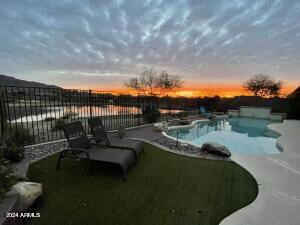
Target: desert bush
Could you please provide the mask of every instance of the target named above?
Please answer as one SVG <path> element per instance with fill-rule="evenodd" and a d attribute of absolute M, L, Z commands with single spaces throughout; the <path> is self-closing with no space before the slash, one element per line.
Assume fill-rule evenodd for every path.
<path fill-rule="evenodd" d="M 0 199 L 4 197 L 3 196 L 6 192 L 10 190 L 11 186 L 15 183 L 15 180 L 13 176 L 12 175 L 13 170 L 11 166 L 8 161 L 4 158 L 1 149 L 0 150 Z"/>
<path fill-rule="evenodd" d="M 290 111 L 288 115 L 290 119 L 300 119 L 300 88 L 297 88 L 298 92 L 294 91 L 296 92 L 291 96 L 287 97 L 289 98 L 287 99 L 290 107 Z"/>
<path fill-rule="evenodd" d="M 4 158 L 12 163 L 16 163 L 23 159 L 24 158 L 24 154 L 25 150 L 23 146 L 17 145 L 9 140 L 2 146 L 1 145 L 2 153 Z"/>
<path fill-rule="evenodd" d="M 138 114 L 134 114 L 134 118 L 142 118 L 142 115 Z"/>
<path fill-rule="evenodd" d="M 72 118 L 77 116 L 78 114 L 71 111 L 67 111 L 69 112 L 64 113 L 62 117 L 60 118 L 62 119 L 66 119 L 64 120 Z"/>
<path fill-rule="evenodd" d="M 56 119 L 55 117 L 48 117 L 44 119 L 45 122 L 52 121 Z"/>
<path fill-rule="evenodd" d="M 63 129 L 65 123 L 64 119 L 60 118 L 60 119 L 55 120 L 54 126 L 52 128 L 53 132 L 54 131 L 64 130 Z"/>
<path fill-rule="evenodd" d="M 181 112 L 179 112 L 179 119 L 185 119 L 187 117 L 187 113 L 183 111 Z"/>
<path fill-rule="evenodd" d="M 152 105 L 149 105 L 145 107 L 146 108 L 142 110 L 142 114 L 144 119 L 147 123 L 155 123 L 157 121 L 161 114 L 159 110 L 158 110 L 156 106 Z"/>
<path fill-rule="evenodd" d="M 25 145 L 32 144 L 34 141 L 34 137 L 31 133 L 30 129 L 26 127 L 21 124 L 16 124 L 11 127 L 11 134 L 9 138 L 9 141 L 19 146 L 23 146 Z"/>

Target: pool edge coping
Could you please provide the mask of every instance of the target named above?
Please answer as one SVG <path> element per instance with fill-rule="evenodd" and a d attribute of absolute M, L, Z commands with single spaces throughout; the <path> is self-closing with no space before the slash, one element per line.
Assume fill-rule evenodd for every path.
<path fill-rule="evenodd" d="M 169 130 L 180 129 L 185 129 L 192 128 L 198 123 L 205 122 L 209 122 L 212 120 L 206 119 L 198 119 L 200 120 L 196 120 L 192 121 L 192 123 L 187 125 L 183 125 L 168 127 L 167 132 L 165 131 L 160 132 L 166 137 L 176 141 L 179 141 L 186 144 L 190 144 L 194 146 L 197 146 L 195 145 L 189 141 L 188 141 L 181 139 L 178 138 L 178 139 L 167 134 L 167 133 Z"/>

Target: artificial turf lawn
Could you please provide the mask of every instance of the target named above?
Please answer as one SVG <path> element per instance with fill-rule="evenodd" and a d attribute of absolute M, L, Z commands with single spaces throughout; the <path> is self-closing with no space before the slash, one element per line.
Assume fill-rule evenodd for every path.
<path fill-rule="evenodd" d="M 120 170 L 104 167 L 96 162 L 92 164 L 95 177 L 91 177 L 85 160 L 66 159 L 62 160 L 60 171 L 54 171 L 58 156 L 52 156 L 31 165 L 29 172 L 31 180 L 43 184 L 44 195 L 41 204 L 34 210 L 41 213 L 41 217 L 33 219 L 31 224 L 64 225 L 72 224 L 85 225 L 111 225 L 168 225 L 185 224 L 192 225 L 219 224 L 221 220 L 235 211 L 247 205 L 255 199 L 258 191 L 255 179 L 244 169 L 234 162 L 205 160 L 190 158 L 166 152 L 150 145 L 146 145 L 145 154 L 142 154 L 136 167 L 129 169 L 128 181 L 123 181 Z"/>

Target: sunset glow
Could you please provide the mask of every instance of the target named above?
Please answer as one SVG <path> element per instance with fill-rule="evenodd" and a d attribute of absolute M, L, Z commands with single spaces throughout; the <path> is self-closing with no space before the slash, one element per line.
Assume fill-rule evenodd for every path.
<path fill-rule="evenodd" d="M 231 97 L 245 95 L 243 96 L 248 96 L 252 95 L 251 93 L 245 90 L 242 86 L 242 84 L 228 85 L 207 84 L 205 85 L 200 85 L 197 87 L 184 87 L 175 91 L 163 94 L 164 95 L 166 95 L 176 97 L 182 96 L 187 97 L 212 97 L 217 95 L 221 97 Z M 134 95 L 138 94 L 136 93 L 138 92 L 123 88 L 119 87 L 121 88 L 100 88 L 102 89 L 93 88 L 96 92 L 100 92 L 103 91 L 108 92 L 112 92 L 118 94 L 125 93 L 129 93 L 133 95 Z M 285 85 L 282 90 L 281 92 L 281 96 L 284 97 L 291 93 L 293 91 L 297 88 L 297 85 L 288 85 L 290 86 Z M 81 86 L 77 87 L 77 88 L 85 90 L 91 89 L 88 87 Z M 66 88 L 71 88 L 69 87 L 63 87 Z"/>

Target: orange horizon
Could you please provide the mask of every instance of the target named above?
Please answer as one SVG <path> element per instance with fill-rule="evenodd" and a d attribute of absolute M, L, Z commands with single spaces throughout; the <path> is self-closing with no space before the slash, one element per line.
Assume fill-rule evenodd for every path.
<path fill-rule="evenodd" d="M 179 97 L 179 96 L 188 97 L 210 97 L 218 95 L 218 96 L 223 97 L 245 96 L 249 96 L 254 95 L 244 89 L 241 84 L 209 84 L 195 85 L 178 89 L 164 95 L 174 96 Z M 132 93 L 137 93 L 134 91 L 129 89 L 123 88 L 91 88 L 96 91 L 115 92 L 119 93 L 123 92 Z M 284 97 L 293 92 L 299 85 L 284 85 L 281 91 L 280 95 Z M 91 89 L 89 88 L 78 88 L 81 89 Z M 69 87 L 63 87 L 66 88 L 71 88 Z"/>

